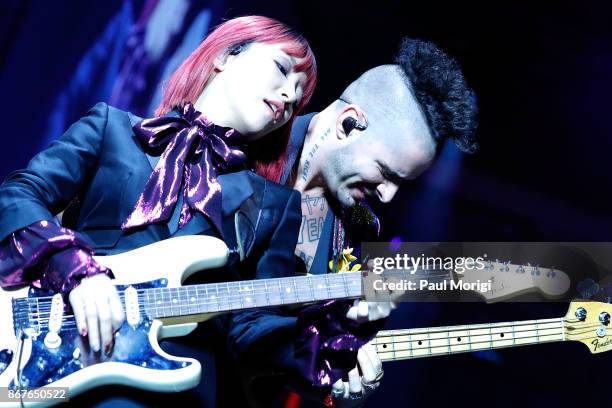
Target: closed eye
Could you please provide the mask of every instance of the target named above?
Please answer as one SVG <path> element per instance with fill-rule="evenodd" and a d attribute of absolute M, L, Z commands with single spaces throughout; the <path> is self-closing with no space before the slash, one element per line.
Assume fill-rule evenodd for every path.
<path fill-rule="evenodd" d="M 404 180 L 400 175 L 396 173 L 391 171 L 387 166 L 379 162 L 380 171 L 383 177 L 388 180 L 398 185 Z"/>
<path fill-rule="evenodd" d="M 278 61 L 274 61 L 277 67 L 281 73 L 285 76 L 287 76 L 287 72 L 288 72 L 286 68 L 280 63 Z"/>

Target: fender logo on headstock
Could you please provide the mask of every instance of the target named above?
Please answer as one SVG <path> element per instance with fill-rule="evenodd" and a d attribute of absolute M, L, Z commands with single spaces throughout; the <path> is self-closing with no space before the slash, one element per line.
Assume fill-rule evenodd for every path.
<path fill-rule="evenodd" d="M 605 351 L 603 350 L 599 350 L 597 349 L 602 349 L 609 348 L 612 344 L 612 338 L 607 338 L 601 342 L 600 339 L 594 339 L 591 343 L 594 347 L 594 351 Z"/>

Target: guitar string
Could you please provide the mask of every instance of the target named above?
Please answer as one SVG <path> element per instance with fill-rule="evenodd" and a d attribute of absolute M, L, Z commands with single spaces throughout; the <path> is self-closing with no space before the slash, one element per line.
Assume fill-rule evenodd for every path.
<path fill-rule="evenodd" d="M 384 341 L 378 335 L 370 342 L 378 342 L 375 344 L 395 344 L 408 343 L 422 341 L 432 341 L 456 338 L 459 337 L 463 338 L 481 336 L 494 336 L 502 334 L 501 332 L 500 333 L 478 334 L 479 335 L 473 334 L 468 335 L 456 336 L 449 335 L 438 337 L 430 337 L 426 339 L 400 340 Z M 552 327 L 550 328 L 527 329 L 523 330 L 513 330 L 511 331 L 513 334 L 547 330 L 559 330 L 558 327 Z M 519 327 L 522 325 L 508 325 L 503 328 L 510 327 Z M 504 337 L 501 338 L 505 340 L 491 340 L 494 341 L 504 341 L 507 339 Z M 443 333 L 443 331 L 432 332 L 435 333 Z M 547 336 L 550 334 L 543 334 L 539 336 Z M 558 326 L 560 320 L 556 322 Z M 513 340 L 513 338 L 509 338 L 508 340 Z M 426 334 L 425 332 L 418 334 Z M 517 339 L 521 339 L 524 337 L 520 337 Z M 74 324 L 74 321 L 69 322 Z M 527 326 L 526 324 L 521 326 Z M 478 330 L 477 328 L 472 330 Z M 506 334 L 509 332 L 502 333 Z"/>
<path fill-rule="evenodd" d="M 535 323 L 526 320 L 524 324 L 523 322 L 515 323 L 491 323 L 498 325 L 490 328 L 490 329 L 513 328 L 524 326 L 533 326 Z M 535 329 L 521 330 L 512 330 L 513 333 L 518 333 L 534 331 L 555 330 L 561 330 L 556 328 L 539 327 Z M 418 335 L 425 334 L 447 333 L 450 331 L 468 331 L 464 329 L 465 330 L 440 330 L 428 332 L 424 331 L 416 334 Z M 583 326 L 592 326 L 589 328 L 594 328 L 591 323 L 579 323 L 572 326 L 577 329 Z M 72 316 L 67 316 L 68 324 L 76 324 L 76 322 Z M 458 336 L 442 336 L 444 337 L 431 338 L 428 340 L 439 340 L 452 337 L 460 337 Z M 473 334 L 467 335 L 467 337 L 474 336 L 492 335 L 501 334 L 501 333 L 478 334 L 480 335 Z M 568 336 L 575 336 L 580 334 L 584 334 L 584 332 L 580 333 L 573 333 L 565 331 Z M 410 340 L 394 341 L 397 343 L 419 341 L 418 340 Z M 560 318 L 554 323 L 558 325 L 565 318 Z M 480 325 L 479 328 L 469 329 L 467 330 L 479 330 L 483 329 Z M 541 324 L 553 324 L 553 322 L 549 322 Z M 546 336 L 549 334 L 543 334 L 539 336 Z M 378 335 L 373 341 L 379 339 Z M 43 323 L 42 328 L 46 327 Z M 567 323 L 567 319 L 563 322 Z M 507 339 L 512 341 L 512 338 Z"/>
<path fill-rule="evenodd" d="M 520 344 L 515 343 L 511 344 L 485 347 L 475 350 L 471 349 L 467 350 L 446 351 L 442 352 L 431 351 L 432 348 L 442 348 L 455 347 L 459 345 L 467 345 L 483 343 L 491 343 L 499 340 L 482 341 L 452 345 L 451 345 L 416 347 L 411 349 L 395 350 L 389 350 L 385 349 L 381 350 L 377 347 L 377 353 L 395 353 L 405 351 L 409 351 L 430 350 L 429 354 L 424 355 L 392 356 L 380 356 L 382 361 L 389 361 L 425 357 L 429 355 L 435 355 L 454 354 L 484 350 L 532 345 L 543 343 L 566 341 L 579 341 L 592 339 L 595 336 L 589 336 L 572 339 L 545 339 L 543 340 L 539 338 L 543 336 L 528 336 L 520 339 L 530 339 L 535 338 L 537 340 L 530 343 Z M 552 334 L 544 336 L 563 336 L 562 332 Z"/>
<path fill-rule="evenodd" d="M 422 279 L 430 277 L 448 277 L 450 271 L 445 269 L 419 269 L 418 272 L 428 272 L 422 274 L 412 273 L 409 271 L 395 272 L 397 271 L 386 271 L 382 274 L 377 276 L 385 277 L 397 275 L 400 276 L 408 276 L 411 278 L 404 280 Z M 336 276 L 340 276 L 343 274 L 329 274 L 325 275 L 300 276 L 265 279 L 259 279 L 243 281 L 235 281 L 220 283 L 220 284 L 241 282 L 242 283 L 253 283 L 266 281 L 271 282 L 279 280 L 306 279 L 319 279 L 323 280 L 324 276 L 331 277 Z M 148 290 L 159 289 L 171 289 L 164 287 L 159 288 L 144 288 L 136 289 L 136 291 L 140 293 Z M 46 296 L 42 296 L 36 298 L 42 300 L 48 299 L 52 299 L 54 295 L 50 295 Z M 209 284 L 194 285 L 180 286 L 183 287 L 209 285 L 217 285 L 213 283 Z M 443 272 L 436 275 L 437 272 Z M 352 274 L 356 272 L 348 272 Z M 360 271 L 356 273 L 362 272 Z"/>
<path fill-rule="evenodd" d="M 529 341 L 524 344 L 518 343 L 499 345 L 493 345 L 492 342 L 497 342 L 500 340 L 492 340 L 474 341 L 462 343 L 442 345 L 416 347 L 398 350 L 392 349 L 381 348 L 376 345 L 376 350 L 380 355 L 381 361 L 389 361 L 422 357 L 430 355 L 437 355 L 454 354 L 501 348 L 515 347 L 519 346 L 532 345 L 543 343 L 562 341 L 562 338 L 541 339 L 542 336 L 526 336 L 519 339 Z M 458 346 L 467 346 L 471 348 L 465 350 L 457 350 L 447 349 Z M 483 347 L 478 349 L 472 349 L 472 345 L 487 344 L 491 344 L 487 347 Z M 424 355 L 414 355 L 415 352 L 423 351 L 424 350 L 429 351 Z M 400 352 L 409 352 L 411 355 L 396 356 Z M 547 336 L 562 336 L 563 332 L 558 332 Z M 444 348 L 448 350 L 435 351 L 431 349 L 440 349 Z M 392 352 L 393 356 L 384 355 Z"/>
<path fill-rule="evenodd" d="M 531 320 L 508 322 L 484 323 L 483 324 L 465 325 L 469 327 L 462 328 L 464 325 L 452 326 L 444 326 L 428 328 L 398 329 L 401 331 L 405 330 L 410 331 L 410 333 L 390 334 L 388 330 L 382 331 L 377 334 L 376 338 L 387 338 L 412 335 L 414 335 L 445 333 L 451 331 L 460 331 L 488 329 L 494 329 L 512 327 L 521 327 L 531 325 L 540 325 L 559 324 L 566 319 L 564 318 L 551 318 L 553 319 Z"/>
<path fill-rule="evenodd" d="M 269 301 L 270 295 L 278 294 L 280 305 L 291 303 L 300 303 L 333 299 L 338 298 L 344 298 L 357 296 L 358 294 L 346 296 L 345 292 L 348 285 L 344 284 L 335 285 L 335 284 L 319 287 L 315 290 L 320 291 L 329 292 L 322 297 L 309 295 L 314 293 L 315 287 L 306 287 L 292 292 L 297 294 L 295 296 L 295 301 L 286 302 L 286 298 L 292 296 L 288 293 L 282 297 L 279 293 L 287 293 L 280 288 L 276 292 L 267 287 L 258 284 L 247 288 L 236 288 L 243 293 L 236 294 L 232 292 L 228 296 L 227 287 L 220 296 L 214 295 L 201 295 L 197 289 L 195 294 L 177 289 L 177 293 L 167 292 L 162 295 L 162 299 L 159 298 L 159 293 L 153 293 L 154 300 L 144 298 L 145 293 L 139 297 L 143 304 L 142 311 L 147 305 L 153 307 L 198 307 L 212 305 L 210 304 L 218 305 L 223 302 L 232 302 L 250 297 L 266 297 L 267 302 L 265 305 L 276 304 Z M 31 312 L 30 316 L 36 313 L 40 316 L 44 316 L 51 313 L 51 302 L 42 301 L 38 303 L 36 310 Z M 119 298 L 124 304 L 125 294 L 120 294 Z M 335 290 L 340 289 L 340 293 L 332 294 L 330 293 Z M 300 292 L 307 297 L 300 299 Z M 167 301 L 165 297 L 171 298 L 172 304 Z M 197 298 L 197 302 L 187 300 Z M 164 302 L 161 306 L 157 306 L 160 302 Z M 181 303 L 177 305 L 174 299 Z"/>
<path fill-rule="evenodd" d="M 173 288 L 155 288 L 141 289 L 138 293 L 139 297 L 143 297 L 147 294 L 152 293 L 156 300 L 160 300 L 159 296 L 172 295 L 175 290 L 180 297 L 192 298 L 194 293 L 190 293 L 189 289 L 195 290 L 197 297 L 201 298 L 205 296 L 210 298 L 210 295 L 199 294 L 200 290 L 204 291 L 212 288 L 211 292 L 216 293 L 217 288 L 221 288 L 222 295 L 228 294 L 227 283 L 222 283 L 218 284 L 190 285 Z M 243 283 L 246 281 L 239 281 L 227 282 L 234 288 L 230 288 L 230 292 L 237 289 L 243 293 L 241 294 L 230 293 L 230 297 L 238 298 L 243 297 L 247 294 L 262 295 L 273 293 L 284 292 L 286 288 L 292 289 L 294 283 L 291 278 L 277 278 L 290 280 L 289 285 L 278 287 L 278 285 L 267 285 L 268 279 L 264 284 L 264 279 L 253 281 L 243 287 L 237 283 Z M 329 291 L 346 288 L 350 285 L 342 279 L 334 278 L 343 282 L 339 283 L 334 283 L 315 288 L 314 285 L 302 286 L 298 291 L 292 290 L 292 293 L 308 292 L 312 294 L 315 290 L 320 291 Z M 28 305 L 35 301 L 38 301 L 38 308 L 39 312 L 51 311 L 52 300 L 52 296 L 37 297 L 27 298 Z M 120 300 L 125 298 L 125 291 L 119 291 Z M 448 276 L 444 274 L 439 276 L 429 276 L 429 278 L 442 278 Z M 156 289 L 165 293 L 154 293 Z M 214 295 L 217 299 L 221 299 L 221 296 Z M 271 291 L 271 289 L 280 289 L 277 291 Z M 278 282 L 274 278 L 271 282 Z M 330 298 L 326 297 L 321 300 Z M 222 297 L 227 298 L 227 296 Z"/>
<path fill-rule="evenodd" d="M 144 295 L 149 291 L 157 289 L 166 291 L 166 294 L 173 298 L 171 291 L 176 289 L 179 301 L 184 301 L 191 296 L 189 292 L 185 293 L 185 288 L 196 288 L 196 296 L 201 297 L 197 290 L 203 286 L 208 287 L 213 287 L 216 289 L 220 286 L 226 289 L 228 282 L 236 289 L 244 292 L 241 294 L 233 294 L 229 296 L 217 297 L 217 299 L 221 299 L 228 302 L 228 304 L 237 298 L 243 299 L 245 295 L 254 297 L 260 295 L 266 296 L 270 294 L 270 289 L 263 281 L 269 281 L 278 282 L 278 280 L 286 280 L 295 285 L 298 282 L 294 282 L 296 277 L 286 277 L 288 278 L 278 278 L 270 280 L 262 280 L 242 281 L 226 282 L 225 285 L 221 284 L 211 284 L 184 286 L 177 288 L 148 288 L 137 290 Z M 40 299 L 53 298 L 49 296 L 45 297 L 33 298 L 28 298 L 28 304 L 31 304 L 30 300 L 38 300 L 39 304 L 38 309 L 38 315 L 40 320 L 45 321 L 44 317 L 47 313 L 50 314 L 51 307 L 51 303 L 44 300 L 40 301 Z M 170 304 L 159 306 L 148 304 L 156 308 L 196 307 L 207 306 L 214 303 L 218 306 L 220 302 L 215 300 L 209 302 L 205 300 L 204 303 L 200 301 L 196 303 L 192 302 L 185 304 L 178 305 L 174 304 Z M 319 287 L 318 290 L 322 290 L 330 291 L 339 288 L 346 288 L 347 284 L 343 281 L 340 285 L 331 284 L 327 284 L 323 287 Z M 437 275 L 431 273 L 423 276 L 430 278 L 442 277 L 448 279 L 448 271 L 440 270 L 436 270 L 445 272 Z M 314 289 L 312 277 L 308 277 L 310 285 L 308 287 L 304 287 L 303 292 L 309 292 L 313 293 Z M 409 274 L 410 278 L 415 279 L 422 279 L 419 275 Z M 327 297 L 320 299 L 310 297 L 305 301 L 322 300 L 329 298 Z M 391 272 L 391 274 L 401 275 L 406 277 L 406 272 Z M 144 305 L 138 310 L 146 312 L 147 305 Z M 304 302 L 304 298 L 300 300 L 296 295 L 296 303 Z M 124 291 L 120 291 L 120 299 L 124 299 Z M 241 301 L 240 309 L 246 308 Z M 256 301 L 253 305 L 247 307 L 257 307 Z M 339 275 L 333 275 L 337 281 Z M 322 281 L 322 277 L 313 277 Z M 31 319 L 34 312 L 28 314 Z M 216 311 L 220 311 L 221 307 L 217 307 Z M 199 310 L 194 313 L 204 313 Z M 247 282 L 250 282 L 243 287 L 241 286 Z M 346 296 L 339 296 L 342 298 L 346 298 Z M 297 277 L 299 279 L 303 279 L 303 277 Z M 173 317 L 171 315 L 163 317 Z M 179 314 L 183 313 L 180 309 Z M 278 285 L 272 285 L 273 288 Z M 299 295 L 299 289 L 296 293 Z M 243 293 L 248 290 L 247 294 Z M 156 292 L 153 292 L 155 297 Z M 329 279 L 331 276 L 327 276 Z"/>
<path fill-rule="evenodd" d="M 416 334 L 439 333 L 451 331 L 479 330 L 480 329 L 495 329 L 498 327 L 507 327 L 513 325 L 519 326 L 541 324 L 557 324 L 563 321 L 568 322 L 564 316 L 559 318 L 529 320 L 523 320 L 508 322 L 479 323 L 473 324 L 450 326 L 442 326 L 427 328 L 415 328 L 391 330 L 383 330 L 378 333 L 377 338 L 403 336 Z"/>
<path fill-rule="evenodd" d="M 421 279 L 436 276 L 431 274 L 431 272 L 442 272 L 444 273 L 438 276 L 448 276 L 451 271 L 447 269 L 424 269 L 420 268 L 413 272 L 409 270 L 398 272 L 400 271 L 387 270 L 382 274 L 386 276 L 391 275 L 400 275 L 404 276 L 407 274 L 412 278 L 417 278 Z M 288 279 L 287 280 L 298 278 L 301 279 L 306 277 L 299 276 L 297 277 L 290 277 L 267 279 L 244 281 L 232 281 L 235 282 L 248 282 L 271 281 Z M 170 289 L 168 288 L 143 288 L 135 290 L 139 293 L 149 290 L 158 289 Z M 489 272 L 494 271 L 497 267 L 485 267 L 483 271 Z M 38 300 L 47 299 L 51 299 L 53 295 L 37 297 Z M 511 273 L 513 272 L 509 270 L 503 270 L 504 266 L 500 266 L 500 272 Z M 319 278 L 318 277 L 327 275 L 315 275 L 306 278 Z M 415 272 L 428 272 L 422 276 Z M 516 269 L 513 273 L 520 273 Z M 336 274 L 326 276 L 339 276 Z M 198 285 L 190 285 L 193 286 L 200 286 Z M 534 270 L 530 271 L 534 273 Z M 215 285 L 214 283 L 209 285 Z M 186 285 L 181 287 L 187 287 Z M 522 272 L 526 273 L 527 271 Z"/>

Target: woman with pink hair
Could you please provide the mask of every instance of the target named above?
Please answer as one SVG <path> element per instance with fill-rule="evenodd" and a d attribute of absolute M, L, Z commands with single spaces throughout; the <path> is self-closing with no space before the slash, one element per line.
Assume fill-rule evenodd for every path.
<path fill-rule="evenodd" d="M 304 38 L 276 20 L 259 16 L 247 16 L 230 20 L 217 27 L 183 63 L 167 82 L 163 98 L 154 118 L 143 119 L 100 102 L 48 148 L 34 157 L 26 169 L 12 172 L 0 187 L 0 282 L 4 287 L 28 283 L 63 294 L 72 307 L 79 333 L 86 338 L 93 353 L 112 353 L 113 332 L 121 326 L 124 318 L 121 302 L 111 279 L 113 272 L 96 263 L 92 255 L 115 254 L 179 235 L 207 234 L 222 237 L 235 255 L 223 270 L 222 280 L 280 277 L 295 273 L 294 252 L 301 220 L 300 193 L 274 183 L 280 179 L 292 120 L 311 98 L 316 83 L 316 62 L 310 47 Z M 244 334 L 232 348 L 244 350 L 274 329 L 277 313 L 263 310 L 258 316 L 248 315 L 240 321 L 240 312 L 230 318 L 229 326 L 244 325 Z M 61 224 L 55 218 L 61 212 Z"/>

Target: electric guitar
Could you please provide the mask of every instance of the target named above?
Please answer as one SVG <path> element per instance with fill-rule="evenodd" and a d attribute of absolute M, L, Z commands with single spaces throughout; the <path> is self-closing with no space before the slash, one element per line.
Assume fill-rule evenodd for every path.
<path fill-rule="evenodd" d="M 9 316 L 0 320 L 0 387 L 31 390 L 47 387 L 68 387 L 70 395 L 74 396 L 96 386 L 108 384 L 125 384 L 144 389 L 163 392 L 175 392 L 195 387 L 199 383 L 201 372 L 200 363 L 194 359 L 173 357 L 162 350 L 157 343 L 160 339 L 185 335 L 197 328 L 197 323 L 209 319 L 217 314 L 260 307 L 300 304 L 335 299 L 363 298 L 364 292 L 361 273 L 331 274 L 181 286 L 182 282 L 194 273 L 203 269 L 221 267 L 226 263 L 229 252 L 222 240 L 207 236 L 183 236 L 162 241 L 121 254 L 96 258 L 97 262 L 112 269 L 127 319 L 115 335 L 115 344 L 111 356 L 89 351 L 88 342 L 78 334 L 73 314 L 66 314 L 61 295 L 28 287 L 0 289 L 0 313 Z M 41 402 L 28 402 L 24 400 L 15 404 L 27 406 L 48 405 Z"/>
<path fill-rule="evenodd" d="M 0 390 L 4 387 L 14 390 L 43 389 L 47 387 L 68 387 L 71 397 L 94 387 L 107 384 L 123 384 L 154 391 L 173 392 L 194 388 L 200 382 L 201 368 L 196 359 L 172 357 L 159 348 L 158 339 L 185 335 L 197 328 L 197 323 L 209 319 L 217 314 L 260 307 L 299 304 L 335 299 L 361 298 L 363 294 L 361 274 L 333 274 L 180 286 L 182 282 L 194 273 L 203 269 L 222 267 L 226 263 L 229 252 L 225 244 L 217 238 L 206 236 L 183 236 L 169 239 L 117 255 L 95 258 L 97 262 L 111 269 L 115 276 L 115 282 L 127 318 L 115 335 L 115 342 L 112 354 L 94 353 L 77 331 L 74 316 L 66 313 L 61 295 L 28 287 L 13 289 L 0 289 L 0 312 L 4 316 L 0 321 Z M 51 401 L 35 402 L 24 401 L 9 404 L 0 402 L 0 406 L 32 406 L 51 405 Z"/>
<path fill-rule="evenodd" d="M 600 353 L 612 349 L 612 332 L 608 332 L 610 328 L 611 304 L 584 300 L 574 300 L 570 305 L 567 315 L 561 318 L 456 326 L 380 331 L 370 343 L 375 346 L 379 356 L 383 362 L 484 350 L 562 341 L 578 341 L 586 344 L 592 353 Z"/>

